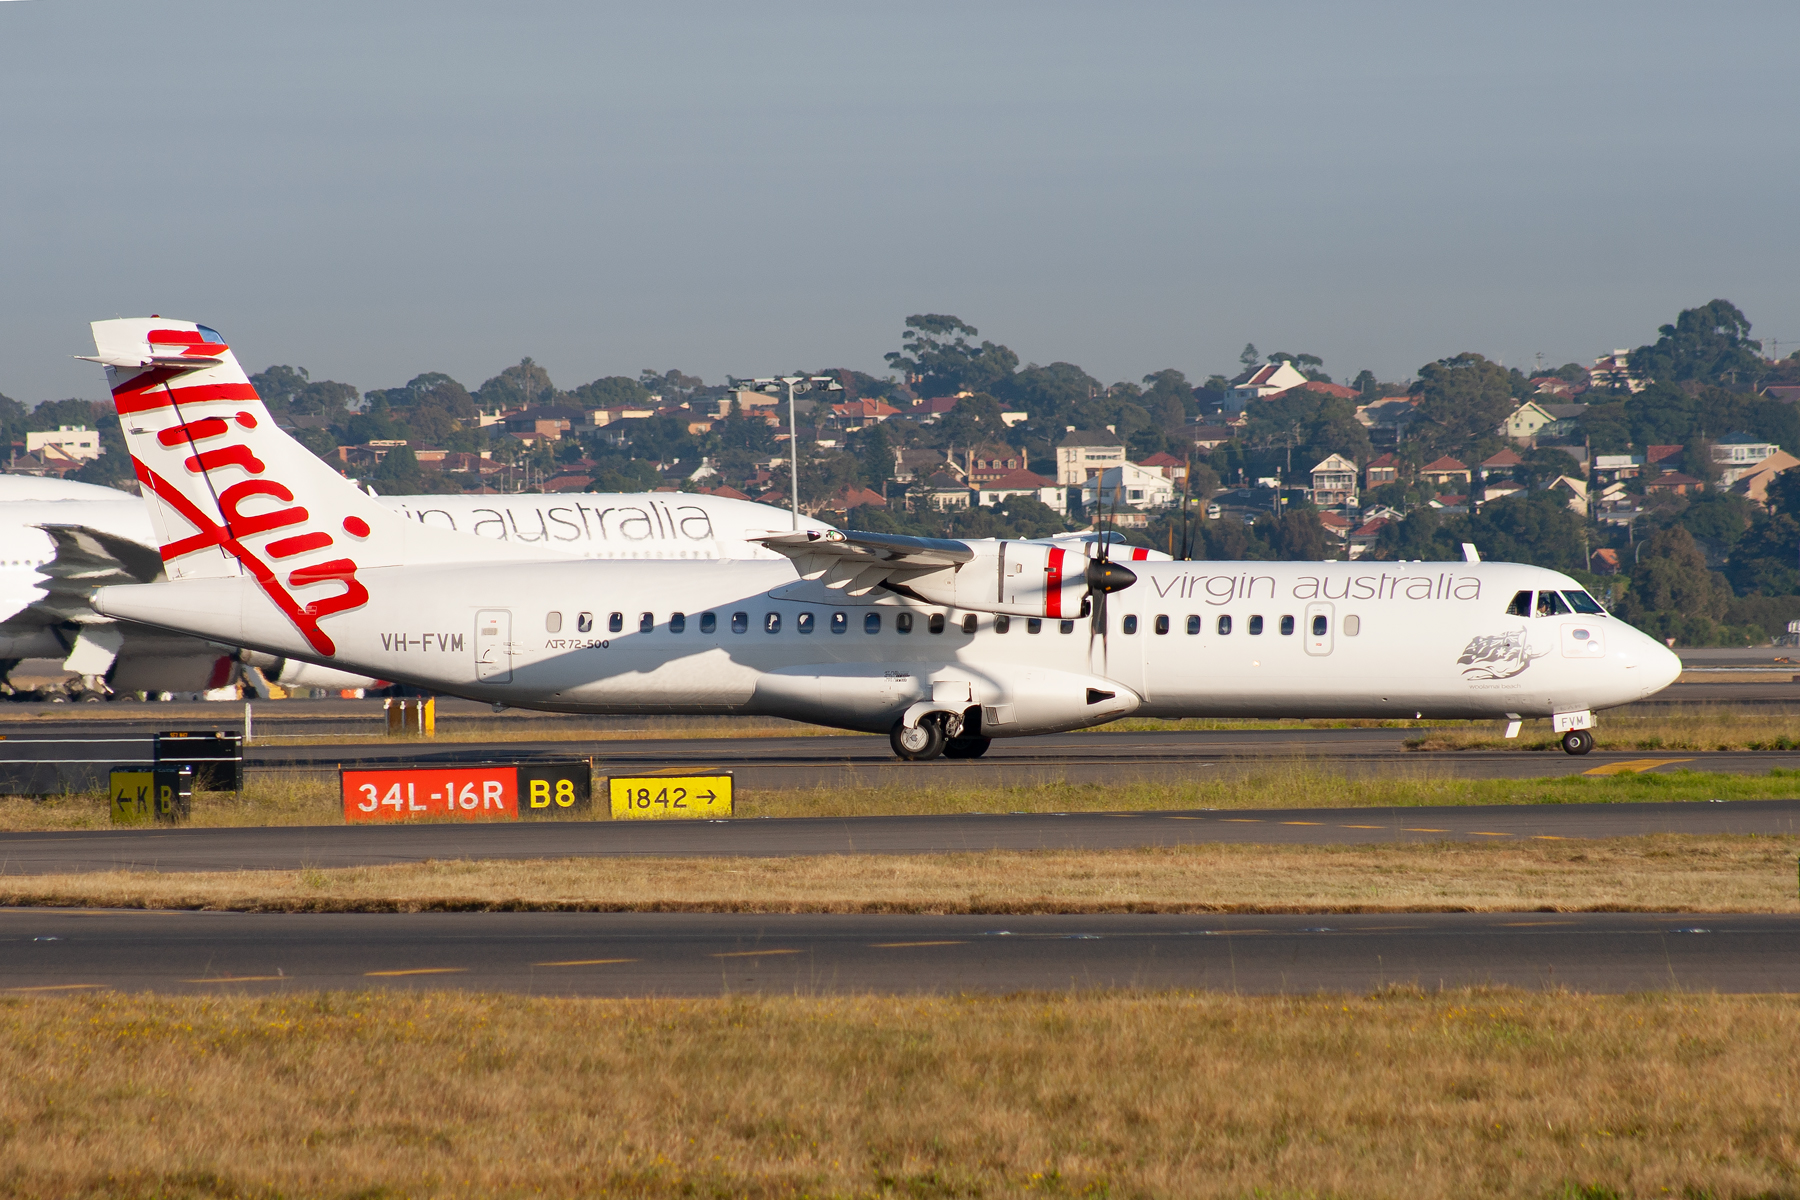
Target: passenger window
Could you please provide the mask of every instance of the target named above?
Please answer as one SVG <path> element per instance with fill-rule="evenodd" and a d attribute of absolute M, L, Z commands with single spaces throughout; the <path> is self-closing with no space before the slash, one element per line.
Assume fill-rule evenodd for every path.
<path fill-rule="evenodd" d="M 770 612 L 765 614 L 764 625 L 765 632 L 769 634 L 775 634 L 779 632 L 781 627 L 781 615 L 777 612 Z"/>
<path fill-rule="evenodd" d="M 643 612 L 640 616 L 639 629 L 640 633 L 649 633 L 653 631 L 655 622 L 653 613 L 649 612 Z"/>
<path fill-rule="evenodd" d="M 1513 597 L 1506 610 L 1507 615 L 1526 617 L 1531 615 L 1532 591 L 1519 591 Z"/>
<path fill-rule="evenodd" d="M 1247 634 L 1254 636 L 1262 635 L 1264 626 L 1263 617 L 1259 615 L 1252 615 L 1249 619 L 1247 627 Z"/>
<path fill-rule="evenodd" d="M 1037 634 L 1041 632 L 1043 623 L 1041 618 L 1028 618 L 1026 627 L 1028 635 L 1033 634 Z"/>
<path fill-rule="evenodd" d="M 577 624 L 577 631 L 585 633 L 591 631 L 593 627 L 593 617 L 591 613 L 583 612 L 578 615 Z"/>
<path fill-rule="evenodd" d="M 1577 590 L 1561 592 L 1577 613 L 1593 615 L 1605 615 L 1605 610 L 1592 596 L 1584 591 Z"/>
<path fill-rule="evenodd" d="M 1123 618 L 1122 625 L 1122 632 L 1127 635 L 1131 635 L 1136 633 L 1138 628 L 1138 618 L 1134 615 L 1127 615 Z"/>
<path fill-rule="evenodd" d="M 1566 603 L 1557 593 L 1550 591 L 1540 591 L 1537 595 L 1536 615 L 1540 617 L 1562 615 L 1568 615 L 1571 611 Z"/>
<path fill-rule="evenodd" d="M 796 629 L 799 634 L 810 635 L 814 630 L 814 614 L 809 611 L 800 613 L 796 619 Z"/>
<path fill-rule="evenodd" d="M 700 632 L 704 634 L 711 634 L 715 632 L 717 624 L 715 614 L 711 612 L 707 612 L 700 615 Z"/>
<path fill-rule="evenodd" d="M 1002 634 L 1009 632 L 1010 626 L 1010 617 L 1005 615 L 1000 615 L 995 618 L 993 629 L 995 633 Z"/>
<path fill-rule="evenodd" d="M 1059 632 L 1066 635 L 1074 633 L 1075 621 L 1066 619 L 1059 622 Z"/>
<path fill-rule="evenodd" d="M 1291 615 L 1285 615 L 1280 619 L 1279 626 L 1279 631 L 1284 636 L 1291 636 L 1295 631 L 1295 618 Z"/>
<path fill-rule="evenodd" d="M 931 634 L 942 634 L 945 628 L 945 616 L 942 612 L 928 614 L 928 629 Z"/>
<path fill-rule="evenodd" d="M 1321 614 L 1313 617 L 1311 627 L 1313 636 L 1318 637 L 1322 637 L 1327 633 L 1328 627 L 1328 620 L 1326 616 Z"/>
<path fill-rule="evenodd" d="M 832 634 L 842 634 L 846 632 L 848 626 L 846 613 L 841 612 L 834 612 L 830 618 L 829 627 Z"/>
<path fill-rule="evenodd" d="M 966 634 L 974 634 L 977 630 L 978 621 L 976 614 L 971 613 L 965 615 L 962 621 L 962 632 Z"/>
<path fill-rule="evenodd" d="M 1166 635 L 1170 629 L 1170 622 L 1167 615 L 1157 615 L 1154 621 L 1154 632 L 1159 635 Z"/>
<path fill-rule="evenodd" d="M 685 613 L 676 612 L 671 614 L 669 625 L 670 632 L 678 634 L 685 632 Z"/>
<path fill-rule="evenodd" d="M 1360 634 L 1360 618 L 1356 615 L 1347 615 L 1344 620 L 1342 628 L 1346 636 L 1354 637 Z"/>
<path fill-rule="evenodd" d="M 748 618 L 747 613 L 741 611 L 732 613 L 731 620 L 731 629 L 734 634 L 742 634 L 748 631 Z"/>
<path fill-rule="evenodd" d="M 560 631 L 562 626 L 562 616 L 560 612 L 551 612 L 546 615 L 545 626 L 547 632 L 556 633 Z"/>
<path fill-rule="evenodd" d="M 619 612 L 614 612 L 609 615 L 608 622 L 608 630 L 615 633 L 623 631 L 623 615 Z"/>
<path fill-rule="evenodd" d="M 1217 633 L 1222 636 L 1231 634 L 1232 629 L 1232 618 L 1227 615 L 1220 615 L 1217 620 Z"/>
<path fill-rule="evenodd" d="M 871 612 L 865 615 L 864 624 L 865 634 L 877 634 L 881 631 L 882 619 L 879 613 Z"/>
<path fill-rule="evenodd" d="M 913 626 L 913 615 L 909 612 L 902 612 L 896 614 L 895 625 L 896 632 L 903 635 L 910 634 Z"/>
<path fill-rule="evenodd" d="M 1202 621 L 1198 615 L 1189 615 L 1186 619 L 1186 633 L 1190 635 L 1198 635 L 1201 630 Z"/>

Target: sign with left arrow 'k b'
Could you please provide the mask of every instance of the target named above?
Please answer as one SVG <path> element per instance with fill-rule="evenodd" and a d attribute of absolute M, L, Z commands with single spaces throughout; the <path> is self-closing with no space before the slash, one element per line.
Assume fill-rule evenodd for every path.
<path fill-rule="evenodd" d="M 733 816 L 733 776 L 727 773 L 709 775 L 612 777 L 608 781 L 611 815 L 615 819 L 672 819 L 721 818 Z"/>

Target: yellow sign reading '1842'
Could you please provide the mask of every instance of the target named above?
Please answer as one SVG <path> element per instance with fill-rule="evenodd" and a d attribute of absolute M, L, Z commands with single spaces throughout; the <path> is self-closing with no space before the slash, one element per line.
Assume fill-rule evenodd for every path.
<path fill-rule="evenodd" d="M 668 819 L 729 817 L 733 815 L 733 777 L 729 774 L 712 775 L 613 777 L 608 780 L 611 814 L 614 819 Z"/>

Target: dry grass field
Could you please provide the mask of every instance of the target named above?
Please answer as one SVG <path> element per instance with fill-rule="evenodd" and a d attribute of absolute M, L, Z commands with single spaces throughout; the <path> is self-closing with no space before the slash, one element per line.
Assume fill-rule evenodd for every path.
<path fill-rule="evenodd" d="M 1761 775 L 1673 771 L 1515 780 L 1469 780 L 1434 775 L 1426 762 L 1375 778 L 1353 778 L 1302 759 L 1272 759 L 1224 774 L 1178 782 L 1067 783 L 1052 770 L 1027 785 L 990 787 L 929 766 L 920 767 L 920 778 L 942 780 L 906 786 L 860 784 L 852 771 L 841 786 L 739 792 L 739 817 L 819 817 L 986 812 L 1130 811 L 1193 809 L 1410 806 L 1720 800 L 1789 798 L 1800 794 L 1800 770 L 1777 770 Z M 252 772 L 243 798 L 227 792 L 196 795 L 191 822 L 194 826 L 341 825 L 343 817 L 334 776 L 320 774 Z M 103 795 L 71 795 L 47 800 L 0 796 L 0 831 L 106 828 L 111 818 Z"/>
<path fill-rule="evenodd" d="M 629 911 L 922 913 L 1541 911 L 1797 911 L 1796 862 L 1800 838 L 1659 835 L 1598 841 L 1550 841 L 1350 846 L 1197 845 L 1119 850 L 705 859 L 636 858 L 434 862 L 325 870 L 162 873 L 152 871 L 0 878 L 0 904 L 274 911 Z"/>
<path fill-rule="evenodd" d="M 0 1000 L 0 1191 L 14 1197 L 500 1197 L 602 1195 L 665 1197 L 1791 1197 L 1800 1194 L 1800 1005 L 1793 998 L 1388 992 L 1366 997 L 1240 998 L 1219 994 L 1100 994 L 941 998 L 552 1000 L 453 993 L 316 994 L 268 998 L 95 995 Z"/>

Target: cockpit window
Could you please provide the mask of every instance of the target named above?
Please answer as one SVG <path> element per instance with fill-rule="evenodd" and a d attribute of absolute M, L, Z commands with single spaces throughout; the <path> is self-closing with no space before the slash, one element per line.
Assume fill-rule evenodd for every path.
<path fill-rule="evenodd" d="M 1513 598 L 1509 604 L 1506 611 L 1508 615 L 1527 617 L 1531 615 L 1532 591 L 1519 591 Z"/>
<path fill-rule="evenodd" d="M 1548 591 L 1540 591 L 1537 595 L 1536 615 L 1541 617 L 1572 614 L 1569 606 L 1556 592 Z"/>
<path fill-rule="evenodd" d="M 1595 615 L 1605 615 L 1605 610 L 1590 594 L 1580 590 L 1565 590 L 1562 594 L 1577 613 Z"/>

